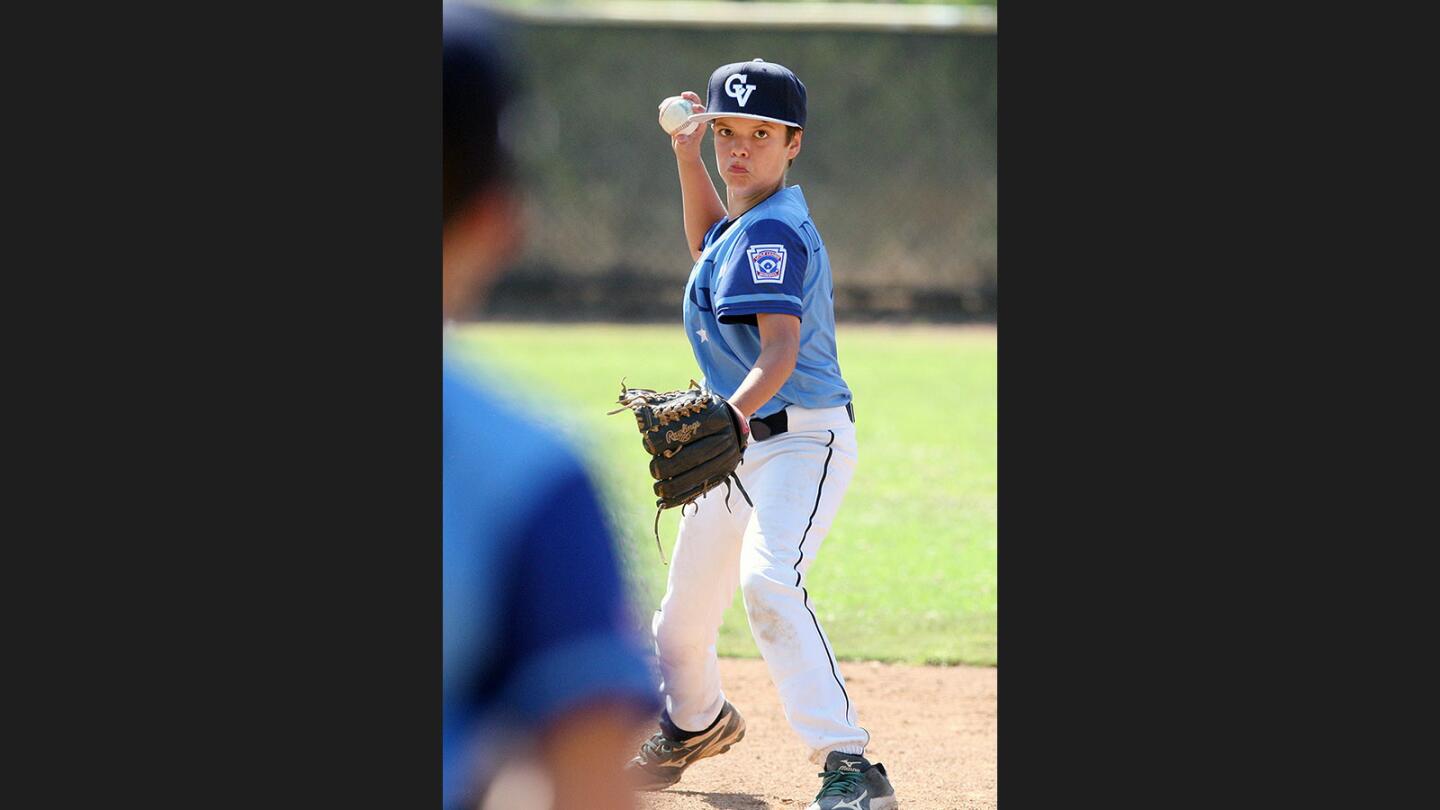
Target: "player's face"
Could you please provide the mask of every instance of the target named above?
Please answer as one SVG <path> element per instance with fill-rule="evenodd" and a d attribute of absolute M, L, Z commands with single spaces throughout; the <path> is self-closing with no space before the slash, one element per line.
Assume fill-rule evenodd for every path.
<path fill-rule="evenodd" d="M 772 187 L 781 182 L 789 160 L 798 155 L 803 132 L 797 132 L 790 143 L 785 143 L 786 126 L 777 123 L 741 118 L 716 118 L 713 125 L 717 167 L 731 192 L 743 193 Z"/>

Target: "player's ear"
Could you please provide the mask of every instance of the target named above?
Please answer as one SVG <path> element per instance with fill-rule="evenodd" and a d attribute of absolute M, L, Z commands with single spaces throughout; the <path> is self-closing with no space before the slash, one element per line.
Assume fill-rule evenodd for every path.
<path fill-rule="evenodd" d="M 800 152 L 803 135 L 803 130 L 795 129 L 791 138 L 787 144 L 787 150 L 786 154 L 787 158 L 793 160 Z"/>
<path fill-rule="evenodd" d="M 452 319 L 466 319 L 510 261 L 519 251 L 523 241 L 524 222 L 520 198 L 507 184 L 499 183 L 472 195 L 443 225 L 443 300 L 446 317 Z"/>

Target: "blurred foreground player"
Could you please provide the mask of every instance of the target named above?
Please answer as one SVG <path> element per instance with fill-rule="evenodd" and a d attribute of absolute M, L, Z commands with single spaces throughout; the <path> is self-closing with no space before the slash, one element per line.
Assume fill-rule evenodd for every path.
<path fill-rule="evenodd" d="M 627 636 L 628 616 L 613 543 L 593 489 L 577 460 L 557 442 L 510 411 L 453 363 L 447 346 L 443 377 L 443 706 L 444 808 L 476 808 L 498 767 L 512 752 L 533 746 L 550 785 L 532 797 L 506 801 L 513 810 L 629 810 L 635 799 L 623 780 L 623 751 L 642 717 L 656 710 L 652 679 L 638 646 Z M 489 19 L 475 9 L 444 6 L 444 148 L 443 313 L 447 323 L 465 319 L 519 245 L 519 217 L 497 124 L 510 91 Z"/>

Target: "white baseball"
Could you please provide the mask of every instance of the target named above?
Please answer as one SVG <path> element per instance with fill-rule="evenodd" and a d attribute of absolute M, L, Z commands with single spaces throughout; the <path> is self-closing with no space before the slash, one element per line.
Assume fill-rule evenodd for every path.
<path fill-rule="evenodd" d="M 693 114 L 693 103 L 687 99 L 676 96 L 668 99 L 660 114 L 660 123 L 663 129 L 670 135 L 689 135 L 699 126 L 698 121 L 685 126 L 686 119 Z"/>

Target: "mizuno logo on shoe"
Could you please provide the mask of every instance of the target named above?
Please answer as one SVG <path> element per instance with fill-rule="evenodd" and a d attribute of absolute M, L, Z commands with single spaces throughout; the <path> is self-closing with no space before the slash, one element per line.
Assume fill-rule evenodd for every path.
<path fill-rule="evenodd" d="M 838 761 L 841 763 L 839 770 L 842 771 L 859 772 L 859 769 L 856 767 L 864 761 L 853 761 L 842 759 Z"/>
<path fill-rule="evenodd" d="M 846 808 L 850 810 L 867 810 L 859 803 L 868 797 L 868 791 L 863 791 L 859 797 L 850 801 L 838 803 L 833 806 L 832 810 L 842 810 Z"/>
<path fill-rule="evenodd" d="M 694 761 L 723 753 L 744 736 L 744 723 L 738 714 L 727 705 L 728 717 L 714 729 L 705 734 L 680 743 L 664 738 L 663 733 L 653 735 L 641 748 L 639 755 L 631 761 L 630 767 L 646 772 L 654 781 L 647 782 L 646 790 L 654 789 L 677 782 L 680 774 Z"/>
<path fill-rule="evenodd" d="M 689 760 L 698 750 L 686 753 L 684 756 L 674 759 L 661 761 L 654 763 L 660 767 L 684 768 L 688 764 Z"/>
<path fill-rule="evenodd" d="M 684 768 L 689 764 L 690 760 L 706 749 L 706 741 L 699 741 L 687 750 L 683 750 L 676 748 L 669 749 L 661 754 L 674 754 L 672 756 L 657 760 L 654 764 L 663 767 Z"/>

